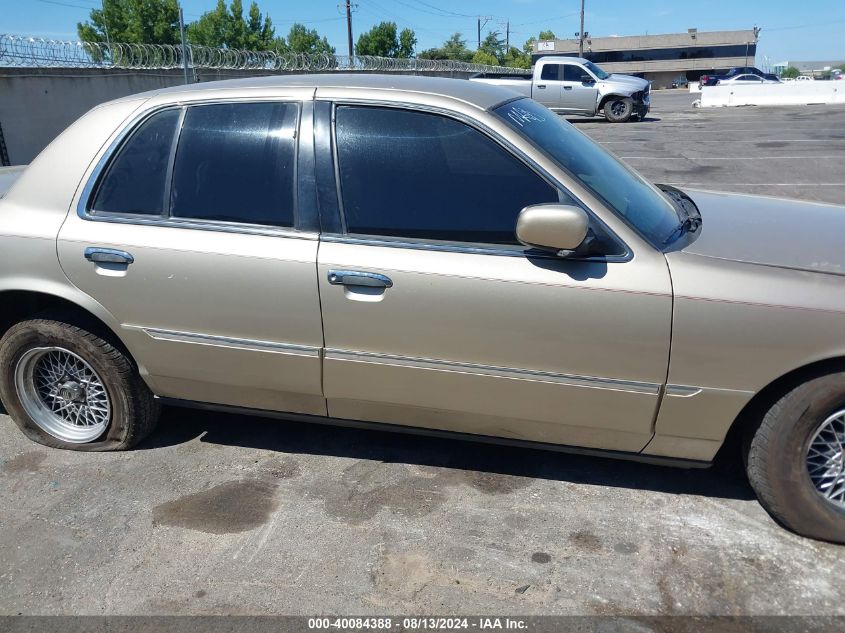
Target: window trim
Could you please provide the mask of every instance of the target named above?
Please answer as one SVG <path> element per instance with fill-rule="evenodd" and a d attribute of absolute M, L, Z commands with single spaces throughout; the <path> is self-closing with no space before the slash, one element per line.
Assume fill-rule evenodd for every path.
<path fill-rule="evenodd" d="M 275 95 L 270 97 L 211 99 L 163 104 L 140 113 L 124 126 L 100 156 L 85 183 L 77 204 L 77 216 L 86 221 L 105 222 L 234 233 L 316 240 L 320 234 L 312 229 L 299 229 L 308 218 L 301 217 L 299 206 L 300 194 L 299 170 L 300 164 L 300 146 L 308 147 L 308 142 L 302 143 L 303 115 L 306 111 L 304 100 Z M 175 218 L 170 216 L 169 202 L 176 152 L 187 110 L 191 107 L 223 104 L 262 103 L 292 103 L 296 109 L 293 182 L 294 188 L 292 199 L 293 211 L 293 226 L 289 227 L 192 218 Z M 99 186 L 108 168 L 122 147 L 147 120 L 158 113 L 172 109 L 181 109 L 181 113 L 168 160 L 166 191 L 168 205 L 165 214 L 136 214 L 130 213 L 97 211 L 91 208 Z"/>
<path fill-rule="evenodd" d="M 463 242 L 393 236 L 349 233 L 346 226 L 340 178 L 336 130 L 336 111 L 338 106 L 353 106 L 386 107 L 441 115 L 467 125 L 482 134 L 524 165 L 554 189 L 568 196 L 587 214 L 589 218 L 603 229 L 609 237 L 619 245 L 622 253 L 618 255 L 603 255 L 578 258 L 572 257 L 569 261 L 616 263 L 633 260 L 633 252 L 626 242 L 621 238 L 582 201 L 527 155 L 502 136 L 479 121 L 467 115 L 440 107 L 408 102 L 388 101 L 350 98 L 325 100 L 331 102 L 330 119 L 330 131 L 331 157 L 335 179 L 336 210 L 340 217 L 342 233 L 321 232 L 320 240 L 354 244 L 447 252 L 549 259 L 561 260 L 555 253 L 519 244 L 508 245 L 477 242 Z"/>

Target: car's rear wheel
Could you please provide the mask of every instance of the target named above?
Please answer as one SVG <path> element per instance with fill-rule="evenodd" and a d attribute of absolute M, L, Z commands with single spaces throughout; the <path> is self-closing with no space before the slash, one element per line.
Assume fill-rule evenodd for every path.
<path fill-rule="evenodd" d="M 750 441 L 747 456 L 747 472 L 751 483 L 765 509 L 783 525 L 804 536 L 845 544 L 845 372 L 815 378 L 793 389 L 779 400 L 768 410 Z"/>
<path fill-rule="evenodd" d="M 53 447 L 86 451 L 120 450 L 130 448 L 149 434 L 155 426 L 159 410 L 158 404 L 126 354 L 106 340 L 74 324 L 54 319 L 33 319 L 16 324 L 7 331 L 0 342 L 0 394 L 9 414 L 25 434 L 34 441 Z"/>
<path fill-rule="evenodd" d="M 633 100 L 628 97 L 613 97 L 605 103 L 604 108 L 605 115 L 608 121 L 616 123 L 626 122 L 631 118 L 634 107 Z"/>

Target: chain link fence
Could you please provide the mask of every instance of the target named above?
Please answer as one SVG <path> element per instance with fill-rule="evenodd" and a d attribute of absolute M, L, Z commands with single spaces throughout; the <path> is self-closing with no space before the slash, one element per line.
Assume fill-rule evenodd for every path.
<path fill-rule="evenodd" d="M 512 74 L 521 74 L 529 72 L 519 69 L 447 60 L 403 59 L 369 56 L 351 56 L 328 54 L 303 54 L 256 51 L 188 45 L 186 49 L 189 68 L 209 70 L 252 70 L 274 72 L 326 72 L 339 71 L 414 72 L 446 72 Z M 173 45 L 110 43 L 89 43 L 48 39 L 0 33 L 0 67 L 89 68 L 158 70 L 183 68 L 183 51 L 181 46 Z"/>

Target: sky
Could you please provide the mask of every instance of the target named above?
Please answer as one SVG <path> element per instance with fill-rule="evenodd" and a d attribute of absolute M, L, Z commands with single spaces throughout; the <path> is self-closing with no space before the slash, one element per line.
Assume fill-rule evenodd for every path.
<path fill-rule="evenodd" d="M 761 28 L 757 63 L 808 60 L 845 60 L 845 9 L 840 0 L 805 0 L 801 3 L 783 0 L 712 0 L 691 2 L 662 0 L 639 0 L 635 3 L 615 0 L 586 0 L 585 30 L 594 36 L 631 35 L 683 32 L 694 27 L 701 31 Z M 415 30 L 418 40 L 417 50 L 438 46 L 454 32 L 461 32 L 471 48 L 476 44 L 476 15 L 490 18 L 482 32 L 497 30 L 504 34 L 508 20 L 511 28 L 511 44 L 521 47 L 525 40 L 548 28 L 559 37 L 572 37 L 579 29 L 580 0 L 353 0 L 353 38 L 382 20 L 395 21 L 400 28 L 409 27 Z M 0 0 L 0 32 L 60 39 L 76 39 L 76 23 L 87 19 L 90 9 L 99 6 L 98 0 Z M 339 53 L 346 53 L 346 22 L 341 0 L 257 0 L 262 12 L 271 16 L 278 35 L 286 35 L 292 22 L 300 22 L 326 36 Z M 181 0 L 187 21 L 194 20 L 214 6 L 217 0 Z"/>

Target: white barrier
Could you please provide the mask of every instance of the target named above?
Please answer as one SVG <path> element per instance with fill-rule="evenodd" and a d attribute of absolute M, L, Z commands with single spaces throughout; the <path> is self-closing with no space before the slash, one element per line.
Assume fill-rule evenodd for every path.
<path fill-rule="evenodd" d="M 742 85 L 727 85 L 705 86 L 702 91 L 700 107 L 709 107 L 755 105 L 795 105 L 845 103 L 845 81 L 783 82 L 781 83 Z"/>
<path fill-rule="evenodd" d="M 697 81 L 691 81 L 689 84 L 689 92 L 692 93 L 701 93 L 702 89 L 699 87 L 699 82 Z"/>

